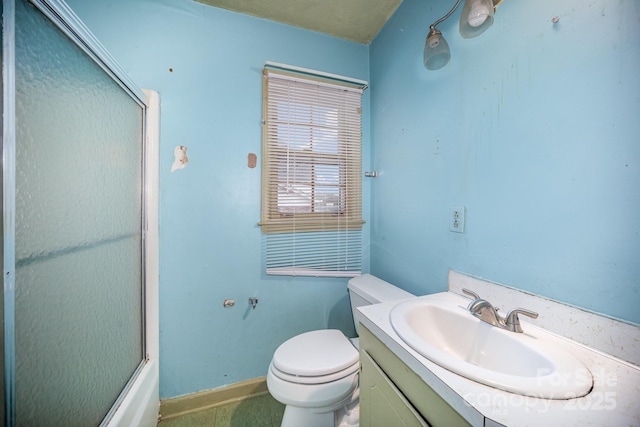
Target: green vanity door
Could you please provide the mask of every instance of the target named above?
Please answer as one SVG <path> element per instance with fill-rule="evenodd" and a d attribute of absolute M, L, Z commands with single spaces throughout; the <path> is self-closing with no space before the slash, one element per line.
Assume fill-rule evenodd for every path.
<path fill-rule="evenodd" d="M 424 427 L 428 425 L 390 380 L 366 352 L 361 352 L 361 365 L 362 373 L 360 381 L 360 426 L 365 427 Z"/>

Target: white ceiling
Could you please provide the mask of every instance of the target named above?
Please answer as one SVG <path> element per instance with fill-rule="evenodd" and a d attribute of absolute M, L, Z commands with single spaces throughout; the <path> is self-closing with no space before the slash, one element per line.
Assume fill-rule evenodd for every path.
<path fill-rule="evenodd" d="M 344 39 L 365 44 L 369 44 L 400 4 L 402 0 L 195 0 L 205 4 L 255 16 L 302 28 L 327 34 Z"/>

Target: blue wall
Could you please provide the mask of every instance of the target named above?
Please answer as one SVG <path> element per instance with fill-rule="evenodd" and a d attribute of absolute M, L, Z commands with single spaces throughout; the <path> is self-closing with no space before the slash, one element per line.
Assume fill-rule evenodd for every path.
<path fill-rule="evenodd" d="M 160 256 L 160 331 L 161 397 L 166 398 L 195 392 L 265 375 L 272 355 L 277 346 L 289 337 L 308 330 L 333 327 L 354 335 L 345 279 L 288 278 L 268 277 L 262 275 L 260 217 L 260 168 L 247 168 L 247 154 L 261 154 L 261 69 L 266 60 L 300 66 L 365 80 L 369 79 L 369 47 L 204 5 L 188 0 L 69 0 L 69 4 L 139 86 L 156 90 L 161 96 Z M 187 146 L 190 160 L 187 168 L 170 173 L 174 148 L 177 144 Z M 369 162 L 369 95 L 366 91 L 363 101 L 365 162 Z M 251 295 L 260 298 L 255 310 L 248 310 L 248 299 Z M 223 309 L 223 299 L 235 299 L 236 307 Z M 366 196 L 365 220 L 370 213 Z"/>
<path fill-rule="evenodd" d="M 371 45 L 370 55 L 373 165 L 381 173 L 372 188 L 371 272 L 418 294 L 445 290 L 447 270 L 451 268 L 616 317 L 639 323 L 640 245 L 640 23 L 640 2 L 633 0 L 609 1 L 553 0 L 520 1 L 506 0 L 498 8 L 493 26 L 477 39 L 463 40 L 458 31 L 459 11 L 439 26 L 452 48 L 452 61 L 439 71 L 426 71 L 422 64 L 422 51 L 429 24 L 445 14 L 454 2 L 406 0 Z M 466 233 L 449 232 L 450 207 L 466 206 Z M 555 15 L 561 19 L 554 25 L 551 21 Z"/>
<path fill-rule="evenodd" d="M 422 65 L 422 48 L 429 24 L 446 13 L 452 2 L 406 0 L 370 47 L 183 0 L 68 0 L 71 6 L 139 85 L 159 91 L 162 99 L 161 172 L 161 273 L 160 290 L 161 396 L 173 397 L 265 375 L 273 351 L 284 339 L 306 330 L 333 326 L 353 334 L 345 280 L 266 278 L 260 271 L 260 170 L 246 168 L 247 153 L 260 154 L 261 67 L 266 59 L 368 80 L 372 83 L 364 98 L 364 169 L 378 169 L 379 178 L 364 180 L 366 229 L 364 253 L 370 253 L 370 271 L 417 294 L 444 290 L 449 267 L 631 321 L 640 322 L 638 286 L 640 278 L 640 142 L 640 44 L 639 5 L 638 1 L 506 0 L 498 9 L 494 26 L 477 39 L 462 40 L 457 31 L 458 13 L 439 26 L 451 46 L 453 59 L 442 71 L 426 71 Z M 458 234 L 447 231 L 451 206 L 466 206 L 466 233 Z M 187 168 L 170 174 L 174 146 L 187 145 L 190 162 Z M 261 299 L 255 311 L 247 310 L 249 295 Z M 234 309 L 222 309 L 225 297 L 237 300 Z"/>

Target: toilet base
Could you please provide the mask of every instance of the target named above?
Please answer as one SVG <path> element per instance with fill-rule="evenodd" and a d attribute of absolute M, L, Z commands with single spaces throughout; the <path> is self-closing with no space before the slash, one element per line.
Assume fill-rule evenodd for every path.
<path fill-rule="evenodd" d="M 309 427 L 334 427 L 335 423 L 335 412 L 333 411 L 322 413 L 316 413 L 310 408 L 303 408 L 287 405 L 285 409 L 284 415 L 282 420 L 281 427 L 298 427 L 302 426 Z"/>
<path fill-rule="evenodd" d="M 340 408 L 334 412 L 335 418 L 335 427 L 359 427 L 359 388 L 354 395 L 354 399 L 348 404 Z"/>
<path fill-rule="evenodd" d="M 281 427 L 359 427 L 359 389 L 356 389 L 352 396 L 348 400 L 340 402 L 338 405 L 324 408 L 304 408 L 291 405 L 286 405 Z"/>

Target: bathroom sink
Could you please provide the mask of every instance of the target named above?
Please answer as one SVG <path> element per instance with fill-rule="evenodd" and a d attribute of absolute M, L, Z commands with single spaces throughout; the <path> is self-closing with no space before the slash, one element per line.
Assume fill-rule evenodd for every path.
<path fill-rule="evenodd" d="M 450 293 L 445 292 L 417 298 L 397 304 L 390 312 L 391 325 L 400 338 L 411 348 L 429 360 L 461 376 L 492 387 L 526 396 L 551 399 L 566 399 L 584 396 L 591 390 L 593 383 L 592 375 L 583 363 L 540 329 L 524 326 L 524 333 L 515 333 L 495 327 L 472 316 L 466 308 L 469 301 Z"/>

